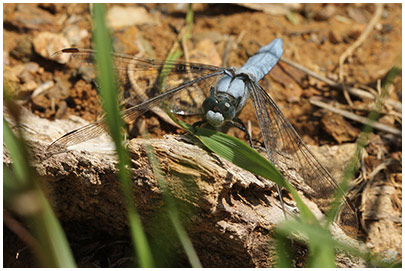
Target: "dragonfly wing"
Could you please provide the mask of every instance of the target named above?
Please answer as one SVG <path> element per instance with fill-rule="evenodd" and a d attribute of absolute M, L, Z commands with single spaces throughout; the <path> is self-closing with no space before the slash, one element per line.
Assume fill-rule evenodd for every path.
<path fill-rule="evenodd" d="M 170 61 L 142 58 L 124 54 L 112 53 L 113 63 L 116 74 L 121 91 L 123 101 L 128 101 L 130 105 L 138 104 L 177 86 L 182 85 L 195 79 L 224 69 L 216 66 L 178 61 Z M 209 94 L 210 86 L 215 84 L 215 80 L 211 78 L 205 81 L 201 81 L 197 84 L 189 85 L 184 92 L 178 93 L 169 99 L 167 103 L 174 113 L 191 114 L 201 113 L 201 105 L 204 100 Z M 94 64 L 95 51 L 90 49 L 68 48 L 57 52 L 56 54 L 61 54 L 65 53 L 70 54 L 73 59 L 80 63 L 88 65 L 94 70 Z"/>
<path fill-rule="evenodd" d="M 181 85 L 168 90 L 164 93 L 158 95 L 148 100 L 137 105 L 135 105 L 127 109 L 122 112 L 122 117 L 124 120 L 129 122 L 134 120 L 154 106 L 158 106 L 164 100 L 172 98 L 177 94 L 187 89 L 191 86 L 197 84 L 197 85 L 207 80 L 211 80 L 223 75 L 223 71 L 220 70 L 197 78 L 187 82 Z M 47 153 L 50 155 L 67 151 L 68 147 L 90 140 L 99 136 L 104 133 L 107 127 L 107 123 L 105 118 L 70 132 L 64 135 L 52 143 L 47 149 Z"/>
<path fill-rule="evenodd" d="M 46 152 L 48 156 L 60 153 L 66 152 L 68 149 L 68 147 L 90 140 L 99 136 L 106 131 L 107 124 L 105 118 L 98 121 L 94 122 L 72 131 L 64 135 L 53 142 L 47 148 Z"/>
<path fill-rule="evenodd" d="M 248 88 L 250 95 L 253 101 L 254 106 L 269 160 L 273 162 L 287 177 L 290 182 L 297 187 L 298 186 L 324 211 L 328 208 L 333 198 L 336 189 L 341 189 L 333 178 L 329 173 L 321 164 L 314 155 L 308 148 L 290 123 L 283 114 L 275 102 L 260 85 L 250 80 Z M 343 208 L 340 212 L 339 224 L 346 227 L 349 226 L 357 230 L 358 226 L 357 216 L 354 207 L 346 196 Z M 301 183 L 299 181 L 301 176 Z"/>

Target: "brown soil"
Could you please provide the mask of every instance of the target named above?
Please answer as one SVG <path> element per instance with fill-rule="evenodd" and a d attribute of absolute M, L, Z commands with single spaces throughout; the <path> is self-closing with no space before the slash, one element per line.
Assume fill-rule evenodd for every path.
<path fill-rule="evenodd" d="M 278 37 L 284 40 L 284 56 L 317 73 L 338 81 L 339 58 L 344 51 L 353 44 L 367 26 L 376 9 L 375 4 L 307 4 L 280 15 L 266 14 L 264 5 L 258 10 L 232 4 L 195 4 L 192 35 L 186 45 L 193 62 L 206 62 L 217 65 L 240 66 L 263 45 Z M 4 75 L 14 90 L 19 102 L 40 117 L 49 119 L 68 118 L 72 115 L 79 116 L 89 121 L 95 121 L 102 114 L 97 95 L 97 88 L 74 63 L 60 64 L 48 57 L 41 56 L 33 44 L 36 37 L 43 32 L 49 32 L 68 37 L 72 32 L 71 47 L 90 48 L 91 29 L 89 6 L 84 4 L 4 4 L 3 61 Z M 347 142 L 355 142 L 363 126 L 359 123 L 328 112 L 309 103 L 310 97 L 319 96 L 330 104 L 338 102 L 341 108 L 366 117 L 372 107 L 371 101 L 351 96 L 354 107 L 350 108 L 342 92 L 300 72 L 284 63 L 280 63 L 261 83 L 275 100 L 285 115 L 308 145 L 335 145 Z M 349 56 L 344 65 L 344 80 L 347 85 L 367 89 L 376 89 L 379 82 L 398 61 L 402 52 L 402 4 L 387 4 L 379 21 L 364 42 Z M 112 32 L 114 51 L 145 57 L 164 59 L 174 44 L 185 19 L 185 6 L 162 4 L 136 5 L 144 8 L 148 18 L 137 25 L 117 28 Z M 382 163 L 392 160 L 388 167 L 373 177 L 365 177 L 358 186 L 368 187 L 367 182 L 397 187 L 391 197 L 402 200 L 401 187 L 402 139 L 375 129 L 366 148 L 367 154 L 362 168 L 369 174 Z M 142 116 L 152 136 L 160 137 L 164 134 L 182 132 L 164 121 L 153 113 L 149 112 Z M 251 122 L 253 138 L 260 141 L 260 132 L 252 105 L 248 104 L 240 116 L 245 123 Z M 384 107 L 379 121 L 401 130 L 401 111 L 396 115 L 392 108 Z M 4 258 L 4 266 L 9 267 L 26 266 L 22 251 L 20 261 L 11 256 L 24 247 L 20 242 L 13 242 L 7 250 L 15 252 Z M 388 97 L 401 103 L 402 97 L 402 76 L 397 76 Z M 378 235 L 369 217 L 363 230 L 363 238 L 367 241 L 369 232 Z M 54 83 L 48 90 L 34 97 L 32 92 L 48 80 Z M 355 192 L 355 205 L 364 212 L 365 199 L 360 201 L 361 189 Z M 202 56 L 194 54 L 202 41 L 207 39 L 211 42 L 203 48 Z M 244 133 L 232 128 L 228 133 L 244 140 Z M 78 264 L 88 267 L 94 263 L 82 259 Z M 77 234 L 73 225 L 64 225 L 71 229 L 71 239 Z M 221 56 L 227 52 L 228 56 L 226 63 L 222 63 Z M 128 248 L 129 244 L 121 242 L 120 246 Z M 187 121 L 192 124 L 198 118 L 192 118 Z M 32 63 L 40 65 L 30 70 Z M 97 262 L 102 266 L 108 266 L 106 262 Z M 225 45 L 232 39 L 231 48 Z M 395 213 L 400 214 L 401 203 Z M 395 224 L 399 232 L 402 224 Z M 110 253 L 108 246 L 104 255 Z M 115 5 L 107 5 L 110 9 Z M 124 7 L 134 5 L 118 5 Z M 79 36 L 87 31 L 87 35 Z M 373 244 L 378 246 L 383 242 Z"/>

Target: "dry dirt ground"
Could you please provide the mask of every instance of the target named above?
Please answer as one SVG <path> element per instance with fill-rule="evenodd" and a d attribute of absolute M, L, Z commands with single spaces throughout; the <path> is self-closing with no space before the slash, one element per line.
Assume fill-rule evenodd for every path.
<path fill-rule="evenodd" d="M 396 65 L 401 67 L 402 41 L 402 4 L 385 4 L 374 25 L 340 67 L 339 59 L 344 52 L 358 41 L 369 26 L 378 9 L 375 4 L 308 4 L 290 5 L 194 4 L 194 21 L 191 37 L 179 47 L 188 54 L 186 60 L 222 66 L 240 66 L 261 47 L 277 37 L 284 40 L 284 57 L 336 82 L 343 80 L 346 86 L 359 88 L 374 95 L 380 91 L 379 86 L 388 71 Z M 89 6 L 85 4 L 3 4 L 3 54 L 3 74 L 19 103 L 38 116 L 49 120 L 68 119 L 76 115 L 91 122 L 100 117 L 101 111 L 94 82 L 88 77 L 89 71 L 73 62 L 59 64 L 50 54 L 65 47 L 91 48 L 91 20 Z M 375 252 L 386 253 L 387 257 L 401 259 L 402 162 L 401 135 L 381 130 L 374 130 L 370 135 L 355 177 L 354 187 L 350 193 L 361 217 L 360 237 Z M 329 105 L 366 118 L 374 106 L 374 101 L 341 91 L 281 61 L 261 83 L 274 99 L 305 142 L 310 145 L 337 145 L 356 142 L 364 124 L 310 104 L 309 100 L 317 97 Z M 107 20 L 112 30 L 113 46 L 116 52 L 151 58 L 164 59 L 175 44 L 180 31 L 184 27 L 187 4 L 109 5 L 108 9 Z M 389 88 L 387 96 L 393 103 L 383 105 L 378 121 L 387 126 L 402 130 L 402 108 L 393 104 L 402 102 L 402 76 L 400 73 Z M 5 227 L 4 266 L 9 267 L 33 266 L 24 244 Z M 165 134 L 179 134 L 181 130 L 171 125 L 152 112 L 148 112 L 140 118 L 153 137 L 161 137 Z M 117 261 L 113 263 L 99 259 L 112 251 L 106 246 L 92 255 L 78 260 L 80 266 L 119 266 L 126 263 Z M 248 104 L 240 116 L 245 123 L 250 122 L 253 139 L 260 141 L 260 132 L 252 105 Z M 121 243 L 108 236 L 110 244 L 120 247 L 129 247 L 128 243 Z M 231 129 L 228 133 L 244 140 L 244 134 L 236 129 Z M 89 233 L 89 239 L 81 236 L 83 242 L 93 243 L 88 240 L 98 240 L 97 234 Z M 64 220 L 64 226 L 77 235 L 76 227 Z M 379 197 L 381 205 L 372 211 L 368 208 Z M 132 136 L 139 136 L 142 125 L 137 125 Z M 110 255 L 115 259 L 124 259 L 126 255 Z M 15 259 L 17 251 L 21 257 Z"/>

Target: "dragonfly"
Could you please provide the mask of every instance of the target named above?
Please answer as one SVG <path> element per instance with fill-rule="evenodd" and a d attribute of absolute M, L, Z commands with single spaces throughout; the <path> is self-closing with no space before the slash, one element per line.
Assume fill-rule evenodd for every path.
<path fill-rule="evenodd" d="M 128 96 L 132 106 L 122 111 L 122 116 L 125 121 L 132 122 L 141 115 L 152 108 L 165 102 L 173 113 L 182 115 L 201 114 L 203 119 L 198 124 L 206 123 L 217 129 L 227 124 L 231 124 L 245 131 L 245 127 L 238 116 L 249 98 L 252 100 L 268 158 L 287 178 L 293 185 L 298 186 L 325 212 L 333 198 L 336 190 L 340 190 L 345 195 L 342 189 L 326 169 L 309 149 L 284 115 L 276 103 L 258 82 L 277 64 L 283 53 L 283 40 L 276 38 L 249 58 L 245 64 L 239 69 L 232 67 L 221 67 L 197 63 L 161 60 L 142 58 L 124 54 L 112 53 L 114 69 L 118 76 L 120 85 L 125 89 L 130 89 Z M 106 118 L 97 121 L 67 133 L 49 145 L 46 152 L 54 154 L 67 151 L 69 147 L 97 137 L 104 133 L 107 128 Z M 358 227 L 356 210 L 348 197 L 344 195 L 344 201 L 341 207 L 338 220 L 338 224 L 346 231 L 355 232 Z M 75 48 L 67 48 L 59 51 L 55 54 L 69 54 L 83 63 L 92 64 L 95 54 L 95 50 Z M 296 174 L 300 175 L 303 181 L 295 184 Z M 252 142 L 249 136 L 251 147 Z"/>

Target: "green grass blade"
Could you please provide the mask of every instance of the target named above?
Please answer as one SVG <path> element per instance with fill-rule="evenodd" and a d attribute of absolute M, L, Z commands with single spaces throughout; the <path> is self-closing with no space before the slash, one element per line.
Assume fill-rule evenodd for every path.
<path fill-rule="evenodd" d="M 47 199 L 39 187 L 39 177 L 29 165 L 28 161 L 28 157 L 24 141 L 16 136 L 10 128 L 7 122 L 3 118 L 3 140 L 13 162 L 13 172 L 7 171 L 8 178 L 4 181 L 4 185 L 5 205 L 10 208 L 21 206 L 14 211 L 21 215 L 27 223 L 31 225 L 31 229 L 39 244 L 33 248 L 41 263 L 45 267 L 76 267 L 76 265 L 65 235 Z M 32 204 L 33 209 L 28 208 L 23 210 L 22 203 L 20 202 L 22 198 L 29 199 Z M 15 175 L 12 179 L 10 175 Z M 13 181 L 17 183 L 9 183 Z"/>
<path fill-rule="evenodd" d="M 115 83 L 111 54 L 111 42 L 105 22 L 105 18 L 104 5 L 100 4 L 94 4 L 93 13 L 94 11 L 93 25 L 95 25 L 94 33 L 94 43 L 97 51 L 96 56 L 97 71 L 103 105 L 111 135 L 114 141 L 116 147 L 118 158 L 119 178 L 121 182 L 124 196 L 127 208 L 131 234 L 140 267 L 154 267 L 152 254 L 145 234 L 142 225 L 141 220 L 136 210 L 132 192 L 132 184 L 128 168 L 129 162 L 129 157 L 127 152 L 123 146 L 121 140 L 121 128 L 123 124 L 118 104 L 117 90 Z"/>
<path fill-rule="evenodd" d="M 169 116 L 180 126 L 184 129 L 198 138 L 207 148 L 229 161 L 242 168 L 272 181 L 288 190 L 292 195 L 297 204 L 297 206 L 300 211 L 301 217 L 306 223 L 319 225 L 318 221 L 310 210 L 303 202 L 296 191 L 289 182 L 287 182 L 283 176 L 273 164 L 267 159 L 261 155 L 255 150 L 242 141 L 238 139 L 223 133 L 209 129 L 198 127 L 194 127 L 178 119 L 165 107 L 164 108 Z"/>
<path fill-rule="evenodd" d="M 185 22 L 186 20 L 187 29 L 186 38 L 190 38 L 191 34 L 192 34 L 193 22 L 194 18 L 193 5 L 194 4 L 190 3 L 189 2 L 186 17 Z"/>
<path fill-rule="evenodd" d="M 169 215 L 177 234 L 178 235 L 181 242 L 189 260 L 192 267 L 195 268 L 201 268 L 203 267 L 193 246 L 192 242 L 180 221 L 177 210 L 173 208 L 169 208 Z"/>
<path fill-rule="evenodd" d="M 301 216 L 304 221 L 311 224 L 313 223 L 318 224 L 317 219 L 303 202 L 296 191 L 289 182 L 287 182 L 283 176 L 273 164 L 241 140 L 220 132 L 198 127 L 197 126 L 194 134 L 202 143 L 212 151 L 229 161 L 238 166 L 253 173 L 272 181 L 288 190 L 292 195 L 297 204 L 297 206 L 300 211 Z"/>
<path fill-rule="evenodd" d="M 238 166 L 268 179 L 283 187 L 290 187 L 281 173 L 265 158 L 257 152 L 252 149 L 244 142 L 231 136 L 212 130 L 199 127 L 196 127 L 195 134 L 203 143 L 206 146 L 211 150 Z"/>
<path fill-rule="evenodd" d="M 384 257 L 374 253 L 372 254 L 367 250 L 360 250 L 360 249 L 334 239 L 328 231 L 324 228 L 319 228 L 301 222 L 296 220 L 289 220 L 278 225 L 276 231 L 276 239 L 288 237 L 292 238 L 293 234 L 302 235 L 307 237 L 310 252 L 307 264 L 308 267 L 333 267 L 335 264 L 335 248 L 346 252 L 353 256 L 365 259 L 369 266 L 376 267 L 392 267 L 400 265 L 400 262 L 392 261 L 387 261 Z"/>
<path fill-rule="evenodd" d="M 160 167 L 159 162 L 156 157 L 152 145 L 146 145 L 145 148 L 152 168 L 159 185 L 163 192 L 164 199 L 168 207 L 168 211 L 169 217 L 179 238 L 182 245 L 192 267 L 195 268 L 201 268 L 202 266 L 195 250 L 190 239 L 181 222 L 179 216 L 178 211 L 175 204 L 174 199 L 171 193 L 167 187 L 164 177 L 161 173 L 162 172 Z M 147 138 L 147 135 L 143 135 L 144 138 Z"/>
<path fill-rule="evenodd" d="M 161 91 L 165 90 L 166 86 L 166 81 L 167 77 L 170 73 L 172 71 L 173 67 L 171 64 L 166 64 L 168 63 L 172 63 L 176 61 L 181 57 L 182 53 L 181 51 L 176 49 L 172 52 L 169 53 L 162 68 L 161 72 L 159 75 L 159 82 L 161 82 Z"/>
<path fill-rule="evenodd" d="M 29 175 L 29 167 L 27 159 L 27 153 L 23 146 L 21 142 L 15 135 L 12 131 L 5 119 L 3 117 L 3 139 L 13 162 L 12 166 L 13 170 L 17 177 L 15 181 L 22 182 L 17 185 L 24 187 L 28 185 Z"/>
<path fill-rule="evenodd" d="M 159 82 L 161 82 L 161 91 L 165 90 L 167 77 L 170 73 L 173 68 L 174 67 L 170 64 L 171 65 L 166 64 L 167 63 L 172 63 L 178 60 L 183 54 L 179 48 L 178 48 L 182 42 L 183 38 L 185 41 L 190 38 L 192 31 L 194 14 L 192 8 L 192 4 L 189 4 L 188 7 L 185 22 L 186 20 L 186 29 L 184 33 L 182 29 L 181 31 L 178 39 L 176 43 L 165 59 L 166 63 L 164 64 L 159 75 Z"/>
<path fill-rule="evenodd" d="M 298 231 L 307 235 L 309 239 L 309 244 L 310 250 L 314 258 L 310 258 L 309 265 L 315 267 L 335 267 L 334 256 L 334 248 L 336 244 L 328 231 L 322 227 L 307 206 L 303 203 L 295 189 L 285 180 L 283 176 L 271 162 L 250 147 L 242 141 L 226 134 L 208 129 L 198 127 L 194 127 L 176 119 L 169 111 L 169 116 L 183 128 L 195 136 L 207 147 L 212 151 L 240 167 L 270 180 L 287 189 L 293 196 L 301 215 L 301 220 L 294 220 L 290 227 L 282 226 L 280 232 L 287 236 L 291 233 Z M 279 254 L 279 266 L 288 267 L 290 262 L 288 255 L 284 251 L 283 255 Z M 277 240 L 279 249 L 285 248 L 285 237 Z"/>
<path fill-rule="evenodd" d="M 293 267 L 292 264 L 292 254 L 291 249 L 288 244 L 290 243 L 290 241 L 286 236 L 286 235 L 279 233 L 276 228 L 275 237 L 274 235 L 275 241 L 275 245 L 277 258 L 276 267 L 279 268 L 286 268 Z"/>
<path fill-rule="evenodd" d="M 313 268 L 336 268 L 335 259 L 335 252 L 333 247 L 327 245 L 319 244 L 314 244 L 314 245 L 310 245 L 310 250 L 309 248 L 310 253 L 308 263 L 308 267 Z M 313 244 L 314 242 L 309 243 Z"/>
<path fill-rule="evenodd" d="M 402 64 L 400 62 L 397 67 L 397 65 L 395 65 L 389 70 L 384 79 L 382 83 L 382 88 L 383 90 L 387 90 L 388 87 L 393 84 L 395 78 L 400 74 L 401 74 L 401 68 L 402 67 L 398 66 Z"/>
<path fill-rule="evenodd" d="M 288 236 L 292 236 L 293 233 L 300 235 L 306 236 L 308 240 L 308 244 L 310 252 L 307 265 L 310 267 L 335 267 L 335 254 L 334 249 L 336 242 L 332 237 L 328 231 L 319 225 L 317 226 L 307 224 L 297 220 L 290 220 L 282 223 L 277 226 L 276 234 L 281 236 L 276 238 L 284 238 Z"/>
<path fill-rule="evenodd" d="M 32 219 L 42 250 L 45 254 L 45 261 L 48 267 L 61 267 L 65 268 L 72 267 L 76 267 L 75 261 L 71 251 L 67 240 L 62 228 L 51 207 L 47 199 L 40 189 L 37 189 L 38 197 L 38 201 L 40 202 L 41 208 L 38 212 Z"/>

